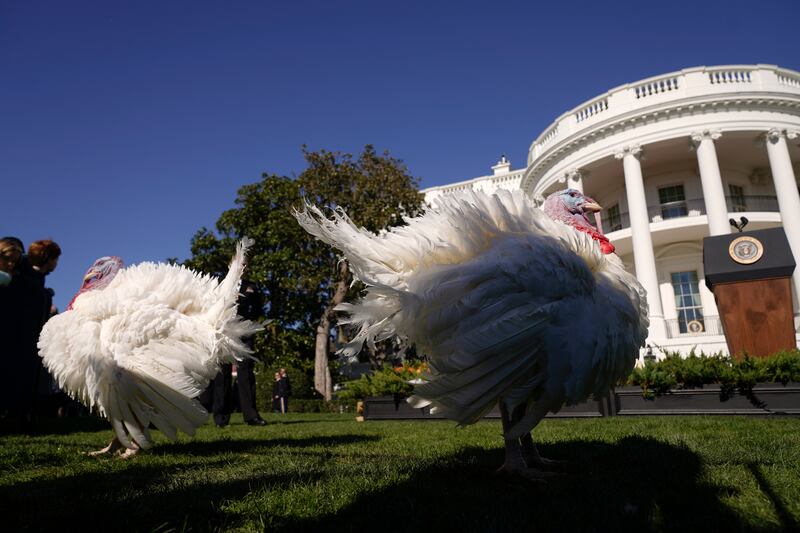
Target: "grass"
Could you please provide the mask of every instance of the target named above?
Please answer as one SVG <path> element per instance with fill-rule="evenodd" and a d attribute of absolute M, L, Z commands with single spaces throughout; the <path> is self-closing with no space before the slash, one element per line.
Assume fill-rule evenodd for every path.
<path fill-rule="evenodd" d="M 159 434 L 155 448 L 130 460 L 88 458 L 82 452 L 103 446 L 111 437 L 107 423 L 91 418 L 42 421 L 35 435 L 0 435 L 0 498 L 4 530 L 195 531 L 221 530 L 248 531 L 601 531 L 639 529 L 669 531 L 774 531 L 798 529 L 800 522 L 800 420 L 733 417 L 660 417 L 546 420 L 534 432 L 542 455 L 569 461 L 565 475 L 543 485 L 493 474 L 502 461 L 499 421 L 486 421 L 460 430 L 447 421 L 356 422 L 351 415 L 297 414 L 280 417 L 271 414 L 268 427 L 246 427 L 238 417 L 226 430 L 204 425 L 195 438 L 170 443 Z"/>

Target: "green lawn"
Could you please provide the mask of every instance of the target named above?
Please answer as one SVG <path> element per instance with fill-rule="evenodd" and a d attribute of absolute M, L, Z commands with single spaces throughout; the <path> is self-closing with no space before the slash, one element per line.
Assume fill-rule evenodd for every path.
<path fill-rule="evenodd" d="M 351 415 L 298 414 L 281 417 L 270 415 L 267 427 L 248 427 L 238 418 L 225 430 L 206 424 L 195 438 L 170 443 L 159 434 L 155 448 L 130 460 L 86 458 L 81 452 L 102 447 L 112 435 L 106 423 L 93 419 L 46 420 L 35 435 L 0 435 L 0 494 L 4 531 L 30 530 L 177 531 L 191 530 L 294 531 L 603 531 L 637 529 L 671 531 L 791 530 L 800 524 L 800 420 L 715 417 L 650 417 L 544 421 L 534 433 L 543 456 L 569 461 L 564 475 L 544 485 L 493 474 L 502 459 L 499 421 L 483 422 L 461 430 L 446 421 L 356 422 Z"/>

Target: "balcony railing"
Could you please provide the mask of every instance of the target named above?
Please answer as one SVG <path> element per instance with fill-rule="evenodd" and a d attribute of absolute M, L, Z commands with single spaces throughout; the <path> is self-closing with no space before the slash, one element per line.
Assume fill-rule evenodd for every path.
<path fill-rule="evenodd" d="M 691 199 L 648 206 L 648 215 L 650 222 L 660 222 L 668 219 L 698 216 L 706 214 L 704 199 Z M 726 197 L 727 208 L 729 212 L 775 212 L 779 210 L 776 196 L 754 195 L 744 195 L 746 196 Z M 608 212 L 602 212 L 603 232 L 608 233 L 630 227 L 630 218 L 628 212 L 622 212 L 617 215 L 609 216 Z"/>
<path fill-rule="evenodd" d="M 754 195 L 738 196 L 734 197 L 728 196 L 726 198 L 727 207 L 729 212 L 778 212 L 779 208 L 776 196 Z"/>
<path fill-rule="evenodd" d="M 751 92 L 787 93 L 794 96 L 800 95 L 800 73 L 770 65 L 728 65 L 712 67 L 697 67 L 670 73 L 623 85 L 583 103 L 558 117 L 532 144 L 529 153 L 529 165 L 553 146 L 595 126 L 600 122 L 648 108 L 654 104 L 715 96 L 726 98 L 730 95 Z"/>
<path fill-rule="evenodd" d="M 689 200 L 685 200 L 669 202 L 652 206 L 648 206 L 648 215 L 651 222 L 658 222 L 669 219 L 691 216 L 699 216 L 705 214 L 705 204 L 703 199 L 693 199 Z"/>
<path fill-rule="evenodd" d="M 666 319 L 667 338 L 675 338 L 701 336 L 720 335 L 724 335 L 721 322 L 718 316 L 706 316 L 701 319 L 692 321 L 686 323 L 679 319 Z"/>

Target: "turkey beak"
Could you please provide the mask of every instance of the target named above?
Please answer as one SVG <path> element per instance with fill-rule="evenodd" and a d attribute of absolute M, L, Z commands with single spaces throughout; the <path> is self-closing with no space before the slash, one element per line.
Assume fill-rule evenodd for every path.
<path fill-rule="evenodd" d="M 593 201 L 588 201 L 582 205 L 583 210 L 586 212 L 598 212 L 602 210 L 602 207 L 597 203 Z"/>

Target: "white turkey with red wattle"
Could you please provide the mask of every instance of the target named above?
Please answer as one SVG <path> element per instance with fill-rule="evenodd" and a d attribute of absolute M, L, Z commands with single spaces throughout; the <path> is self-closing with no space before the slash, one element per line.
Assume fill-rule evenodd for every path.
<path fill-rule="evenodd" d="M 438 206 L 378 236 L 354 225 L 342 210 L 334 210 L 330 220 L 314 205 L 294 214 L 309 233 L 343 251 L 356 277 L 368 286 L 360 302 L 337 307 L 350 316 L 339 321 L 359 327 L 354 340 L 341 351 L 352 357 L 366 344 L 400 334 L 416 345 L 418 353 L 428 356 L 431 371 L 427 382 L 417 386 L 408 401 L 415 407 L 431 406 L 431 410 L 466 425 L 478 420 L 500 402 L 507 456 L 502 469 L 538 479 L 544 475 L 538 468 L 545 464 L 536 451 L 529 433 L 547 413 L 607 393 L 617 380 L 630 372 L 647 336 L 648 318 L 645 292 L 634 276 L 626 272 L 608 239 L 592 226 L 587 215 L 601 210 L 595 201 L 570 188 L 550 195 L 541 211 L 520 191 L 499 191 L 491 196 L 477 191 L 436 198 Z"/>
<path fill-rule="evenodd" d="M 221 363 L 240 360 L 252 352 L 241 340 L 262 329 L 261 325 L 240 318 L 237 314 L 240 281 L 245 265 L 245 253 L 251 241 L 246 239 L 238 245 L 227 275 L 222 281 L 178 265 L 144 263 L 124 268 L 119 257 L 109 256 L 98 259 L 86 273 L 82 286 L 66 311 L 49 320 L 40 334 L 39 349 L 44 364 L 66 393 L 109 419 L 117 437 L 101 452 L 109 452 L 122 446 L 127 456 L 151 445 L 149 428 L 152 424 L 174 440 L 179 429 L 190 435 L 207 420 L 207 413 L 196 399 L 218 372 Z"/>

